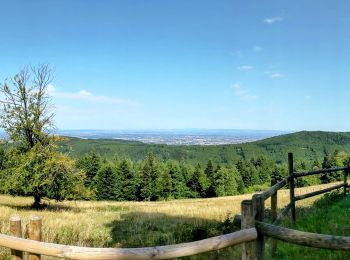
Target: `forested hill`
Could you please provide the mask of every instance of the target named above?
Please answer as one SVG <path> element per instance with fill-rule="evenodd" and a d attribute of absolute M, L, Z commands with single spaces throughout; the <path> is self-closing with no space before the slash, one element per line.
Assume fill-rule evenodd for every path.
<path fill-rule="evenodd" d="M 327 154 L 338 150 L 350 153 L 350 133 L 340 132 L 303 131 L 295 133 L 283 135 L 262 140 L 249 143 L 240 144 L 220 145 L 205 146 L 193 145 L 189 146 L 185 145 L 175 145 L 147 144 L 139 142 L 107 139 L 82 139 L 69 137 L 65 137 L 64 141 L 60 143 L 60 147 L 61 151 L 70 153 L 74 157 L 79 157 L 91 151 L 93 151 L 108 159 L 121 158 L 129 158 L 135 161 L 144 159 L 148 153 L 152 153 L 159 158 L 163 160 L 171 159 L 188 162 L 193 165 L 199 163 L 204 165 L 210 160 L 218 164 L 233 163 L 238 161 L 241 157 L 248 159 L 262 155 L 266 155 L 272 158 L 277 162 L 286 162 L 288 152 L 293 152 L 296 159 L 311 160 L 317 159 L 320 160 Z"/>

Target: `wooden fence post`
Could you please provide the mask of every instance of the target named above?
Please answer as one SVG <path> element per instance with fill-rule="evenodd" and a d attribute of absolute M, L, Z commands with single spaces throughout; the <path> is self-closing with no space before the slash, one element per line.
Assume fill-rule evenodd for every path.
<path fill-rule="evenodd" d="M 38 241 L 42 241 L 41 240 L 42 232 L 41 234 L 42 221 L 40 217 L 36 216 L 32 216 L 30 219 L 28 234 L 29 239 Z M 40 260 L 41 258 L 41 256 L 37 254 L 28 253 L 28 260 Z"/>
<path fill-rule="evenodd" d="M 290 194 L 291 212 L 292 219 L 295 224 L 296 218 L 295 207 L 295 203 L 294 199 L 295 195 L 294 189 L 295 189 L 294 179 L 293 160 L 293 153 L 288 153 L 288 166 L 289 178 Z"/>
<path fill-rule="evenodd" d="M 263 198 L 260 194 L 256 194 L 252 196 L 253 210 L 256 222 L 257 221 L 263 222 L 264 220 L 264 209 L 265 211 L 264 202 L 265 202 Z M 264 258 L 264 248 L 265 244 L 264 239 L 264 235 L 260 232 L 258 230 L 258 236 L 255 245 L 255 251 L 256 257 L 255 259 L 259 260 L 263 260 Z"/>
<path fill-rule="evenodd" d="M 14 216 L 10 218 L 10 233 L 12 236 L 21 237 L 22 237 L 21 219 L 17 216 Z M 11 252 L 12 260 L 22 260 L 23 258 L 23 252 L 21 251 L 11 249 Z"/>
<path fill-rule="evenodd" d="M 348 187 L 347 181 L 347 177 L 349 172 L 349 168 L 345 170 L 344 173 L 344 196 L 346 196 L 347 190 L 347 185 Z"/>
<path fill-rule="evenodd" d="M 278 199 L 277 195 L 278 193 L 278 189 L 273 195 L 272 193 L 271 200 L 271 221 L 272 223 L 276 220 L 277 216 L 277 209 Z M 277 240 L 273 239 L 271 239 L 271 255 L 272 257 L 275 255 L 277 248 Z M 272 180 L 271 182 L 271 186 L 273 186 L 277 182 L 276 180 Z"/>
<path fill-rule="evenodd" d="M 255 227 L 255 219 L 253 213 L 254 213 L 253 208 L 252 201 L 250 200 L 243 200 L 241 203 L 241 229 L 245 229 Z M 242 260 L 254 260 L 255 258 L 254 246 L 254 242 L 247 242 L 243 244 L 242 249 Z"/>

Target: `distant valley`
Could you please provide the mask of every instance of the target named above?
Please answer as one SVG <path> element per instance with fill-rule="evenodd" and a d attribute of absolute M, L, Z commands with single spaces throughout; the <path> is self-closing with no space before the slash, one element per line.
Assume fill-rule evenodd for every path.
<path fill-rule="evenodd" d="M 137 141 L 150 144 L 186 145 L 212 145 L 235 144 L 250 142 L 289 133 L 286 131 L 264 130 L 249 130 L 227 129 L 216 129 L 212 130 L 204 129 L 177 129 L 173 130 L 60 130 L 56 133 L 63 136 L 74 137 L 84 139 L 117 139 L 131 141 Z"/>

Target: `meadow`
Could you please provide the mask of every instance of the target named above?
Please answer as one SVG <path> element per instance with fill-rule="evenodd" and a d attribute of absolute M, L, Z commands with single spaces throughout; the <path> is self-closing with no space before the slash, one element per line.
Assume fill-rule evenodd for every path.
<path fill-rule="evenodd" d="M 246 194 L 236 196 L 202 199 L 191 199 L 151 202 L 73 201 L 56 202 L 52 201 L 45 201 L 49 205 L 45 210 L 37 211 L 31 209 L 32 198 L 20 197 L 0 196 L 0 233 L 9 234 L 9 217 L 16 215 L 21 216 L 23 225 L 29 222 L 30 215 L 39 215 L 43 221 L 43 241 L 63 244 L 94 247 L 137 247 L 161 245 L 186 242 L 205 238 L 236 230 L 231 221 L 235 214 L 240 214 L 240 202 L 245 199 L 250 199 L 253 194 Z M 233 248 L 225 249 L 220 251 L 194 257 L 190 259 L 225 259 L 229 257 L 235 259 L 240 257 L 240 246 Z M 321 189 L 334 184 L 319 185 L 295 189 L 297 195 Z M 287 204 L 289 200 L 289 190 L 280 190 L 278 195 L 280 208 Z M 298 202 L 298 209 L 309 208 L 319 196 Z M 7 259 L 9 255 L 9 249 L 0 248 L 0 259 Z M 270 204 L 268 200 L 266 207 Z"/>

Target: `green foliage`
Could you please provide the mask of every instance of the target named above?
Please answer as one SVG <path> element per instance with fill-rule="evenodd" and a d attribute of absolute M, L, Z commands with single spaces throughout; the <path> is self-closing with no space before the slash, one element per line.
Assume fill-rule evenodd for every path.
<path fill-rule="evenodd" d="M 116 170 L 113 166 L 109 164 L 104 164 L 97 173 L 96 178 L 96 198 L 99 200 L 117 200 L 119 197 L 119 193 L 117 187 L 117 179 Z"/>
<path fill-rule="evenodd" d="M 234 195 L 238 193 L 238 185 L 236 180 L 236 176 L 240 175 L 235 167 L 232 168 L 221 168 L 217 171 L 215 172 L 214 179 L 214 187 L 215 195 L 218 196 L 227 196 Z"/>
<path fill-rule="evenodd" d="M 3 184 L 2 188 L 3 192 L 16 195 L 34 196 L 36 203 L 40 203 L 41 198 L 45 197 L 58 200 L 77 198 L 85 198 L 89 197 L 88 191 L 84 188 L 83 181 L 84 175 L 82 171 L 77 171 L 74 167 L 74 162 L 65 155 L 54 151 L 51 146 L 44 146 L 37 144 L 25 154 L 17 149 L 11 149 L 6 156 L 6 168 L 1 171 L 1 179 Z"/>
<path fill-rule="evenodd" d="M 327 194 L 320 199 L 310 208 L 301 208 L 297 213 L 297 220 L 295 225 L 289 222 L 287 217 L 283 225 L 297 230 L 322 234 L 327 234 L 339 236 L 350 236 L 350 232 L 349 228 L 350 222 L 350 212 L 348 209 L 350 206 L 349 194 L 345 199 L 342 194 L 336 192 L 334 193 Z M 350 253 L 347 251 L 323 249 L 314 248 L 295 245 L 279 241 L 277 253 L 275 259 L 324 259 L 350 259 Z"/>
<path fill-rule="evenodd" d="M 152 201 L 157 199 L 157 197 L 156 186 L 155 188 L 157 177 L 159 176 L 159 172 L 158 168 L 157 163 L 153 154 L 149 154 L 145 160 L 141 173 L 140 188 L 140 198 L 143 200 Z"/>
<path fill-rule="evenodd" d="M 182 171 L 177 162 L 169 161 L 166 166 L 166 171 L 168 171 L 172 181 L 172 189 L 171 191 L 172 197 L 177 199 L 181 198 L 185 198 L 189 197 L 190 192 L 188 187 L 186 186 L 186 182 L 184 174 L 188 171 Z M 183 170 L 185 170 L 185 167 L 182 167 Z"/>
<path fill-rule="evenodd" d="M 90 197 L 90 193 L 85 189 L 83 183 L 84 173 L 75 169 L 74 162 L 65 155 L 58 152 L 55 143 L 59 140 L 49 132 L 54 128 L 53 118 L 53 114 L 51 110 L 50 98 L 48 94 L 48 88 L 52 78 L 52 74 L 48 65 L 40 65 L 42 66 L 25 68 L 17 74 L 8 82 L 2 84 L 0 90 L 2 93 L 0 121 L 0 125 L 6 132 L 10 140 L 10 148 L 7 152 L 1 151 L 0 155 L 1 159 L 0 164 L 0 177 L 2 182 L 1 191 L 15 195 L 34 196 L 34 207 L 41 208 L 41 199 L 45 197 L 58 200 Z"/>
<path fill-rule="evenodd" d="M 125 159 L 120 162 L 117 169 L 119 182 L 119 188 L 121 191 L 120 195 L 120 199 L 125 200 L 135 200 L 137 199 L 136 195 L 137 191 L 137 178 L 134 171 L 131 167 L 131 163 L 129 160 Z"/>
<path fill-rule="evenodd" d="M 193 192 L 194 196 L 197 197 L 201 197 L 205 198 L 207 194 L 207 191 L 210 186 L 210 181 L 206 175 L 202 170 L 199 164 L 195 167 L 195 168 L 191 178 L 189 182 L 189 186 Z"/>
<path fill-rule="evenodd" d="M 7 133 L 12 141 L 22 150 L 27 151 L 34 147 L 35 145 L 40 144 L 44 146 L 50 143 L 52 138 L 49 134 L 50 130 L 53 126 L 53 114 L 50 110 L 48 91 L 48 87 L 53 78 L 52 73 L 48 65 L 43 65 L 36 67 L 28 67 L 22 70 L 8 81 L 2 84 L 0 90 L 3 94 L 2 107 L 0 117 L 0 125 Z"/>
<path fill-rule="evenodd" d="M 322 163 L 322 168 L 326 168 L 341 167 L 348 163 L 349 157 L 344 151 L 335 150 L 334 153 L 328 154 L 324 157 L 324 159 Z M 341 179 L 341 172 L 335 172 L 331 173 L 321 174 L 320 179 L 322 183 L 328 183 L 334 181 L 340 181 Z"/>
<path fill-rule="evenodd" d="M 94 186 L 94 179 L 98 171 L 101 166 L 101 160 L 100 156 L 96 153 L 92 151 L 77 160 L 76 163 L 77 168 L 81 169 L 85 172 L 86 176 L 84 182 L 85 186 L 91 188 Z"/>

